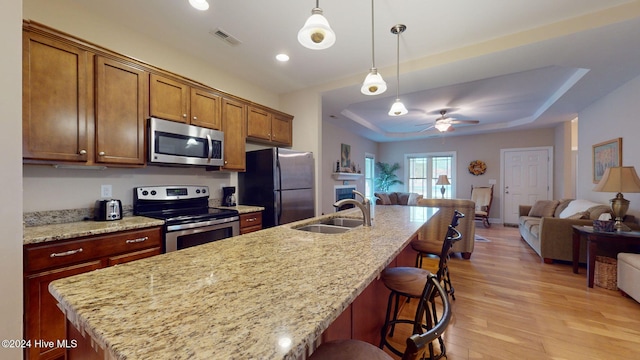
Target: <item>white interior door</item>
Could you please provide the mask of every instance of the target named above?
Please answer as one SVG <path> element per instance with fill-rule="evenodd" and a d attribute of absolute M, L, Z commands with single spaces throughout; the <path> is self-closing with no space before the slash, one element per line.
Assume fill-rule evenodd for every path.
<path fill-rule="evenodd" d="M 535 201 L 550 199 L 552 195 L 552 148 L 547 147 L 543 148 L 513 149 L 505 149 L 501 151 L 502 156 L 503 212 L 503 224 L 518 224 L 518 211 L 519 205 L 532 205 Z"/>

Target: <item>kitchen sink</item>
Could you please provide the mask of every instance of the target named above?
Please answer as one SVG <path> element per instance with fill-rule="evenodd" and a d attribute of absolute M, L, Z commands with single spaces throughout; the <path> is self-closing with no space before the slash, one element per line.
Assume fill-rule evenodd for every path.
<path fill-rule="evenodd" d="M 312 224 L 303 226 L 295 229 L 298 230 L 318 233 L 331 234 L 337 234 L 346 232 L 352 229 L 350 227 L 346 227 L 326 224 L 322 224 Z"/>
<path fill-rule="evenodd" d="M 346 227 L 350 228 L 357 227 L 363 225 L 363 220 L 361 219 L 347 218 L 330 218 L 319 223 L 321 224 L 332 225 Z"/>

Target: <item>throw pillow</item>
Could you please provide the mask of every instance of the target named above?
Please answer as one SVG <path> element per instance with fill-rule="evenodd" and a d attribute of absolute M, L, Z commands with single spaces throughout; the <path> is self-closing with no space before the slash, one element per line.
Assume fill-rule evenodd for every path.
<path fill-rule="evenodd" d="M 390 205 L 395 205 L 399 204 L 398 198 L 398 194 L 395 192 L 390 192 L 389 195 Z"/>
<path fill-rule="evenodd" d="M 570 216 L 566 217 L 566 219 L 589 219 L 589 212 L 587 211 L 582 211 L 584 212 L 579 212 Z"/>
<path fill-rule="evenodd" d="M 381 200 L 383 206 L 384 205 L 390 205 L 391 203 L 388 194 L 384 193 L 375 193 L 374 196 L 375 196 Z"/>
<path fill-rule="evenodd" d="M 409 196 L 407 203 L 407 205 L 413 206 L 417 205 L 417 201 L 419 196 L 419 194 L 415 193 L 410 193 Z"/>
<path fill-rule="evenodd" d="M 559 218 L 561 213 L 566 209 L 566 207 L 575 199 L 563 199 L 559 200 L 559 203 L 554 213 L 554 217 Z"/>
<path fill-rule="evenodd" d="M 537 200 L 534 204 L 530 210 L 528 216 L 535 217 L 552 217 L 557 206 L 559 202 L 556 200 Z"/>
<path fill-rule="evenodd" d="M 594 206 L 602 205 L 588 200 L 579 199 L 571 201 L 567 206 L 559 215 L 560 218 L 566 218 L 575 214 L 579 212 L 588 211 L 588 209 Z"/>
<path fill-rule="evenodd" d="M 604 205 L 600 204 L 602 205 L 597 205 L 592 207 L 587 210 L 589 212 L 590 218 L 590 219 L 594 220 L 598 220 L 599 219 L 601 214 L 606 213 L 612 214 L 611 215 L 612 220 L 614 218 L 612 212 L 611 208 L 607 205 Z"/>
<path fill-rule="evenodd" d="M 406 193 L 402 192 L 401 193 L 397 193 L 397 199 L 398 197 L 397 204 L 400 205 L 407 205 L 409 199 L 410 193 Z"/>

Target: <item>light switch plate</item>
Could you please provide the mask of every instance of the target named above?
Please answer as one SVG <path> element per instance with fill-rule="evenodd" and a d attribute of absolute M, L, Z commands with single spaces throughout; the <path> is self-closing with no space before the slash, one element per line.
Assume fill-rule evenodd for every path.
<path fill-rule="evenodd" d="M 104 198 L 111 198 L 112 196 L 112 185 L 101 185 L 101 197 Z"/>

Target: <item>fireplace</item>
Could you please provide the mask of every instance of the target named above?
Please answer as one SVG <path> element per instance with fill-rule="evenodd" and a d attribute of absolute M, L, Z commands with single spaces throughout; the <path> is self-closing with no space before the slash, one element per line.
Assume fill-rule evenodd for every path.
<path fill-rule="evenodd" d="M 355 199 L 355 195 L 352 190 L 357 190 L 356 185 L 334 185 L 335 200 L 336 202 L 343 199 Z M 347 204 L 335 210 L 338 211 L 354 207 L 355 206 L 351 204 Z"/>

